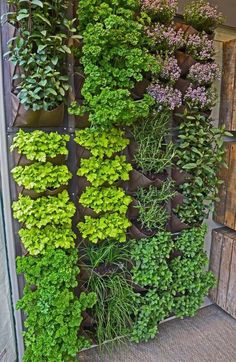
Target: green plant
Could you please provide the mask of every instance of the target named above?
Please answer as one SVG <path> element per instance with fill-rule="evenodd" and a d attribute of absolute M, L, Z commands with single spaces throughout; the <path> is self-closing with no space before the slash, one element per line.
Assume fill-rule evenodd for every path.
<path fill-rule="evenodd" d="M 76 266 L 78 257 L 76 249 L 72 249 L 66 252 L 62 250 L 48 249 L 43 257 L 29 257 L 18 258 L 18 273 L 24 273 L 26 281 L 23 298 L 17 303 L 17 309 L 23 309 L 27 315 L 25 323 L 26 330 L 24 334 L 26 348 L 23 362 L 38 361 L 62 362 L 74 360 L 76 355 L 79 350 L 90 345 L 90 342 L 83 337 L 77 335 L 78 331 L 83 319 L 82 312 L 88 308 L 92 308 L 96 301 L 96 295 L 93 293 L 88 294 L 82 293 L 78 299 L 73 293 L 73 288 L 77 287 L 77 275 L 80 269 Z"/>
<path fill-rule="evenodd" d="M 162 183 L 162 185 L 160 189 L 152 185 L 147 188 L 139 188 L 136 194 L 137 206 L 139 213 L 138 220 L 141 224 L 142 228 L 146 228 L 148 230 L 160 230 L 165 228 L 169 216 L 165 204 L 175 195 L 175 191 L 173 191 L 173 183 L 170 179 Z"/>
<path fill-rule="evenodd" d="M 160 293 L 155 289 L 152 289 L 147 292 L 145 296 L 137 295 L 137 300 L 135 306 L 135 321 L 131 333 L 131 340 L 137 343 L 151 339 L 155 338 L 158 331 L 158 323 L 168 317 L 173 307 L 173 297 L 170 292 Z"/>
<path fill-rule="evenodd" d="M 146 174 L 153 173 L 157 174 L 163 172 L 165 168 L 171 166 L 175 153 L 173 143 L 169 141 L 167 136 L 169 127 L 168 123 L 170 122 L 170 113 L 166 112 L 158 113 L 160 112 L 153 111 L 153 112 L 148 119 L 140 122 L 135 123 L 132 128 L 132 132 L 135 140 L 138 146 L 138 149 L 134 156 L 136 164 L 140 168 L 142 172 Z"/>
<path fill-rule="evenodd" d="M 81 233 L 83 238 L 88 240 L 95 244 L 101 241 L 108 239 L 113 239 L 120 242 L 126 242 L 126 230 L 132 225 L 130 221 L 126 218 L 125 214 L 121 214 L 116 212 L 114 213 L 110 213 L 104 214 L 98 218 L 94 218 L 90 216 L 85 216 L 85 221 L 78 224 L 78 228 Z"/>
<path fill-rule="evenodd" d="M 65 249 L 69 249 L 75 247 L 75 242 L 76 236 L 71 229 L 52 225 L 47 225 L 45 228 L 41 229 L 34 227 L 30 229 L 26 229 L 22 228 L 19 232 L 19 235 L 24 246 L 30 254 L 35 256 L 39 254 L 45 254 L 48 248 L 55 249 L 61 248 Z"/>
<path fill-rule="evenodd" d="M 213 273 L 205 271 L 208 261 L 207 255 L 202 251 L 207 229 L 206 225 L 202 225 L 201 227 L 184 230 L 177 238 L 175 244 L 176 251 L 177 251 L 181 254 L 170 262 L 170 269 L 173 275 L 172 292 L 175 296 L 174 301 L 174 307 L 173 311 L 178 317 L 189 316 L 193 316 L 200 307 L 210 288 L 214 287 L 215 281 Z"/>
<path fill-rule="evenodd" d="M 213 6 L 204 0 L 197 0 L 186 5 L 184 11 L 184 19 L 187 24 L 191 25 L 195 28 L 200 31 L 205 31 L 209 33 L 213 32 L 219 25 L 223 24 L 224 20 L 223 14 L 219 12 L 216 6 Z"/>
<path fill-rule="evenodd" d="M 63 74 L 62 65 L 64 62 L 65 54 L 70 53 L 70 49 L 67 45 L 67 38 L 66 33 L 68 29 L 69 22 L 65 20 L 65 10 L 67 6 L 66 2 L 60 3 L 56 0 L 52 0 L 51 2 L 34 0 L 30 2 L 18 0 L 16 1 L 9 0 L 8 3 L 12 6 L 14 11 L 9 14 L 10 21 L 19 28 L 18 34 L 10 42 L 10 60 L 16 65 L 20 67 L 20 73 L 19 71 L 13 79 L 19 79 L 19 84 L 16 88 L 20 101 L 26 109 L 32 108 L 35 111 L 40 109 L 51 110 L 58 106 L 62 102 L 69 87 L 67 83 L 68 78 Z"/>
<path fill-rule="evenodd" d="M 180 318 L 187 317 L 193 317 L 202 305 L 204 301 L 204 299 L 207 294 L 209 290 L 215 286 L 215 276 L 211 272 L 202 274 L 200 278 L 196 282 L 194 288 L 196 289 L 192 292 L 185 295 L 179 296 L 174 298 L 174 303 L 173 312 L 175 316 Z"/>
<path fill-rule="evenodd" d="M 170 254 L 173 248 L 173 243 L 171 235 L 169 232 L 160 232 L 153 237 L 132 242 L 131 247 L 131 257 L 133 265 L 131 273 L 132 273 L 132 278 L 135 283 L 143 287 L 153 287 L 157 288 L 160 292 L 168 289 L 172 281 L 172 274 L 168 266 L 167 262 L 170 256 Z"/>
<path fill-rule="evenodd" d="M 78 176 L 85 176 L 92 185 L 93 186 L 97 187 L 101 186 L 106 183 L 110 185 L 119 180 L 125 181 L 129 180 L 129 173 L 132 169 L 132 166 L 126 162 L 126 156 L 117 156 L 113 159 L 106 159 L 102 160 L 93 156 L 88 159 L 82 159 L 81 162 L 80 167 L 77 173 Z"/>
<path fill-rule="evenodd" d="M 186 112 L 180 125 L 179 130 L 179 141 L 177 149 L 177 155 L 178 159 L 177 164 L 182 171 L 188 173 L 189 177 L 185 183 L 179 187 L 184 197 L 184 203 L 177 206 L 176 211 L 181 220 L 186 223 L 199 225 L 208 216 L 209 212 L 212 208 L 213 203 L 217 200 L 218 188 L 221 183 L 217 176 L 219 166 L 224 163 L 224 158 L 223 135 L 231 135 L 222 128 L 217 128 L 213 127 L 211 119 L 209 117 L 196 113 L 191 114 Z"/>
<path fill-rule="evenodd" d="M 118 245 L 113 242 L 108 242 L 98 247 L 93 246 L 87 247 L 85 252 L 86 266 L 90 274 L 87 289 L 93 292 L 97 295 L 97 302 L 93 311 L 93 317 L 95 320 L 97 325 L 96 332 L 97 340 L 100 346 L 104 342 L 109 340 L 111 342 L 118 337 L 122 337 L 127 336 L 132 324 L 133 307 L 135 299 L 135 294 L 131 285 L 128 280 L 129 276 L 127 269 L 127 265 L 129 258 L 129 253 L 127 247 Z"/>
<path fill-rule="evenodd" d="M 84 98 L 84 104 L 82 108 L 73 104 L 71 111 L 74 114 L 89 112 L 89 119 L 94 126 L 104 127 L 117 124 L 128 125 L 135 121 L 138 118 L 148 116 L 150 106 L 153 102 L 152 98 L 146 95 L 143 99 L 136 101 L 132 98 L 130 91 L 138 81 L 142 81 L 144 73 L 151 70 L 157 73 L 160 68 L 156 60 L 152 55 L 148 53 L 144 46 L 145 41 L 144 30 L 144 26 L 136 15 L 139 5 L 138 0 L 131 0 L 127 3 L 122 0 L 116 0 L 111 4 L 106 2 L 82 0 L 79 4 L 78 11 L 78 16 L 80 20 L 79 29 L 83 37 L 83 44 L 81 62 L 84 68 L 85 76 L 85 82 L 82 90 L 82 94 Z"/>
<path fill-rule="evenodd" d="M 126 214 L 129 205 L 132 201 L 131 197 L 125 194 L 125 191 L 121 188 L 113 186 L 109 187 L 101 187 L 99 188 L 91 186 L 92 187 L 87 187 L 83 194 L 80 197 L 79 201 L 83 206 L 92 208 L 96 213 L 107 212 L 117 212 L 122 214 Z"/>
<path fill-rule="evenodd" d="M 68 167 L 64 165 L 58 166 L 54 166 L 51 162 L 41 163 L 37 162 L 30 165 L 24 166 L 18 166 L 13 169 L 12 172 L 13 177 L 17 184 L 29 190 L 33 190 L 38 193 L 43 192 L 49 189 L 54 189 L 58 188 L 62 185 L 67 185 L 72 176 L 71 172 L 69 172 Z"/>
<path fill-rule="evenodd" d="M 14 217 L 21 223 L 25 224 L 26 228 L 30 229 L 34 227 L 38 227 L 39 229 L 50 224 L 66 227 L 71 227 L 71 219 L 75 212 L 75 207 L 73 203 L 69 201 L 69 196 L 67 191 L 64 191 L 56 196 L 41 197 L 33 201 L 29 196 L 24 196 L 20 195 L 19 200 L 14 202 L 12 206 L 13 210 Z"/>
<path fill-rule="evenodd" d="M 117 128 L 113 127 L 106 130 L 102 130 L 90 128 L 83 130 L 76 131 L 75 142 L 89 150 L 93 156 L 101 158 L 106 157 L 110 158 L 116 153 L 124 150 L 129 143 L 129 139 L 124 138 L 125 132 Z"/>
<path fill-rule="evenodd" d="M 28 160 L 35 161 L 46 162 L 48 158 L 54 158 L 58 155 L 68 155 L 68 150 L 66 147 L 67 143 L 70 139 L 69 135 L 58 134 L 57 132 L 52 132 L 48 133 L 38 130 L 31 132 L 26 132 L 21 129 L 13 139 L 13 143 L 11 147 L 11 151 L 17 149 L 18 153 L 24 155 Z"/>

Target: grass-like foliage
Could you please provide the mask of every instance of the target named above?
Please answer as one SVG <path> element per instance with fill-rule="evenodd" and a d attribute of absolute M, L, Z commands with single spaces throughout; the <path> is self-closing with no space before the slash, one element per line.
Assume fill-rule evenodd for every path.
<path fill-rule="evenodd" d="M 163 184 L 160 189 L 159 189 L 154 186 L 150 186 L 147 188 L 139 188 L 136 194 L 136 198 L 138 202 L 137 209 L 138 207 L 139 213 L 138 220 L 141 224 L 142 228 L 149 230 L 163 230 L 165 227 L 169 216 L 165 204 L 175 195 L 175 191 L 173 191 L 173 182 L 170 180 L 166 180 Z"/>
<path fill-rule="evenodd" d="M 97 295 L 97 302 L 94 308 L 93 316 L 97 323 L 96 334 L 99 345 L 106 341 L 112 341 L 116 338 L 125 336 L 130 333 L 130 329 L 132 324 L 132 317 L 134 306 L 135 294 L 132 287 L 127 279 L 127 265 L 129 257 L 128 249 L 124 246 L 118 246 L 113 242 L 109 242 L 99 247 L 100 248 L 93 246 L 86 249 L 86 266 L 90 271 L 90 277 L 88 283 L 88 291 L 93 292 Z"/>
<path fill-rule="evenodd" d="M 175 153 L 173 144 L 167 139 L 167 135 L 169 130 L 170 112 L 158 112 L 158 113 L 154 111 L 150 117 L 143 121 L 135 123 L 132 129 L 133 134 L 134 138 L 138 145 L 138 150 L 134 157 L 137 165 L 143 173 L 147 174 L 152 173 L 157 174 L 163 172 L 165 168 L 171 166 Z"/>

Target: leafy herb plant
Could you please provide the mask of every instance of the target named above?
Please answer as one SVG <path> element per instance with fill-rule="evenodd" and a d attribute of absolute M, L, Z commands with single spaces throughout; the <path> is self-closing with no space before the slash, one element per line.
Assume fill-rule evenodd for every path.
<path fill-rule="evenodd" d="M 62 185 L 67 185 L 72 176 L 71 172 L 68 170 L 67 166 L 63 165 L 59 166 L 54 166 L 51 162 L 41 163 L 37 162 L 27 166 L 18 166 L 13 169 L 12 172 L 13 177 L 17 184 L 24 187 L 24 188 L 29 190 L 33 190 L 38 193 L 43 192 L 49 189 L 54 189 L 58 188 Z"/>
<path fill-rule="evenodd" d="M 83 146 L 89 150 L 93 156 L 101 158 L 106 157 L 110 158 L 116 153 L 124 150 L 130 141 L 125 137 L 125 132 L 117 128 L 113 127 L 106 130 L 102 130 L 90 128 L 83 130 L 76 131 L 76 135 L 75 140 L 79 145 Z"/>
<path fill-rule="evenodd" d="M 14 216 L 18 221 L 24 224 L 26 228 L 30 229 L 34 227 L 42 228 L 50 224 L 67 227 L 71 227 L 71 219 L 75 212 L 75 207 L 73 203 L 69 201 L 69 196 L 67 191 L 64 191 L 56 196 L 41 197 L 33 201 L 29 196 L 24 196 L 20 195 L 18 201 L 14 202 L 12 208 L 13 208 Z"/>
<path fill-rule="evenodd" d="M 81 162 L 80 167 L 77 173 L 78 176 L 85 176 L 92 185 L 93 186 L 97 187 L 101 186 L 106 183 L 110 185 L 119 180 L 125 181 L 129 180 L 129 173 L 132 169 L 132 166 L 126 162 L 126 156 L 117 156 L 113 159 L 106 159 L 102 160 L 93 156 L 88 159 L 82 159 Z"/>
<path fill-rule="evenodd" d="M 46 162 L 48 158 L 54 158 L 58 155 L 68 155 L 68 150 L 66 146 L 69 139 L 69 135 L 58 134 L 57 132 L 52 132 L 48 133 L 38 130 L 31 132 L 26 132 L 21 129 L 13 139 L 13 143 L 11 147 L 11 151 L 16 150 L 19 152 L 17 153 L 24 155 L 28 160 L 35 161 Z"/>
<path fill-rule="evenodd" d="M 177 153 L 178 159 L 177 164 L 181 170 L 185 171 L 191 175 L 187 181 L 181 187 L 181 191 L 184 196 L 184 203 L 178 206 L 176 211 L 183 222 L 191 224 L 200 224 L 208 216 L 213 204 L 217 199 L 218 188 L 221 183 L 217 176 L 218 168 L 223 162 L 224 157 L 223 136 L 225 133 L 224 129 L 213 127 L 211 119 L 198 113 L 186 113 L 179 128 L 179 141 Z"/>
<path fill-rule="evenodd" d="M 170 256 L 170 254 L 173 248 L 173 243 L 172 238 L 170 233 L 166 232 L 159 232 L 153 237 L 132 242 L 131 249 L 131 257 L 133 265 L 132 270 L 132 277 L 134 282 L 139 285 L 143 287 L 155 287 L 160 291 L 164 291 L 168 289 L 172 281 L 172 273 L 169 268 L 167 262 Z"/>
<path fill-rule="evenodd" d="M 77 276 L 80 270 L 77 266 L 77 253 L 76 249 L 71 249 L 66 252 L 59 249 L 57 250 L 49 248 L 43 256 L 39 257 L 35 257 L 29 256 L 18 259 L 18 273 L 24 273 L 26 281 L 23 298 L 17 303 L 17 309 L 23 309 L 27 315 L 25 323 L 26 330 L 24 334 L 26 349 L 24 357 L 24 362 L 47 360 L 51 362 L 63 362 L 73 360 L 79 350 L 90 345 L 90 342 L 82 336 L 77 337 L 78 331 L 83 319 L 82 312 L 88 308 L 92 308 L 96 301 L 96 295 L 93 293 L 88 294 L 82 293 L 78 299 L 74 294 L 73 290 L 77 285 Z"/>
<path fill-rule="evenodd" d="M 83 206 L 92 208 L 96 213 L 107 212 L 117 212 L 122 214 L 126 214 L 129 205 L 132 201 L 131 197 L 125 194 L 125 191 L 121 188 L 113 186 L 109 187 L 101 187 L 99 188 L 91 186 L 86 188 L 85 192 L 81 196 L 79 201 Z"/>
<path fill-rule="evenodd" d="M 44 228 L 40 229 L 36 227 L 32 227 L 31 229 L 22 228 L 19 232 L 20 237 L 22 242 L 24 246 L 30 254 L 35 256 L 41 254 L 39 255 L 45 254 L 48 248 L 53 249 L 59 249 L 57 248 L 68 249 L 75 247 L 75 240 L 76 236 L 70 228 L 59 227 L 52 225 L 48 225 Z"/>
<path fill-rule="evenodd" d="M 85 216 L 85 221 L 78 224 L 78 228 L 81 233 L 83 238 L 88 240 L 95 244 L 99 242 L 99 241 L 103 241 L 107 239 L 115 240 L 119 242 L 126 242 L 126 232 L 128 228 L 132 225 L 131 223 L 127 218 L 125 214 L 121 214 L 117 212 L 112 213 L 107 213 L 97 218 L 94 218 L 90 216 Z"/>

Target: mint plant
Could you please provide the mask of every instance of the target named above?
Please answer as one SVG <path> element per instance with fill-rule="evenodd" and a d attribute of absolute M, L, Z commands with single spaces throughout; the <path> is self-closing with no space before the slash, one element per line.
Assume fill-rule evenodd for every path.
<path fill-rule="evenodd" d="M 24 356 L 24 362 L 47 360 L 53 362 L 59 362 L 70 361 L 76 358 L 78 351 L 89 346 L 91 343 L 82 336 L 78 336 L 78 331 L 83 320 L 83 312 L 88 308 L 92 308 L 96 301 L 96 295 L 93 293 L 88 294 L 82 293 L 78 299 L 74 294 L 73 290 L 77 285 L 77 276 L 80 270 L 77 266 L 78 258 L 76 249 L 71 249 L 66 252 L 59 249 L 57 250 L 49 248 L 43 256 L 39 257 L 30 256 L 17 259 L 18 273 L 24 273 L 26 284 L 24 290 L 24 295 L 17 305 L 17 309 L 23 309 L 27 315 L 25 323 L 26 330 L 24 334 L 26 348 Z"/>
<path fill-rule="evenodd" d="M 73 203 L 69 201 L 69 196 L 67 191 L 64 191 L 56 196 L 41 197 L 33 201 L 29 196 L 24 196 L 20 195 L 19 200 L 14 202 L 12 206 L 13 210 L 13 214 L 15 218 L 26 226 L 26 228 L 30 229 L 34 227 L 38 227 L 40 229 L 50 224 L 66 227 L 71 227 L 71 219 L 75 213 L 75 207 Z"/>
<path fill-rule="evenodd" d="M 24 155 L 28 160 L 35 161 L 46 162 L 48 158 L 52 159 L 59 155 L 68 155 L 68 150 L 66 146 L 70 138 L 69 135 L 65 135 L 54 132 L 47 133 L 40 130 L 38 130 L 31 132 L 26 132 L 20 129 L 14 138 L 13 143 L 10 148 L 11 151 L 16 150 L 19 152 L 17 153 Z"/>
<path fill-rule="evenodd" d="M 43 192 L 49 189 L 56 189 L 63 185 L 67 185 L 72 176 L 71 172 L 69 172 L 68 167 L 64 165 L 59 166 L 55 166 L 49 162 L 43 163 L 37 162 L 30 165 L 24 166 L 17 166 L 12 170 L 12 174 L 15 181 L 19 186 L 23 186 L 25 189 L 32 190 L 38 193 Z"/>
<path fill-rule="evenodd" d="M 126 156 L 117 156 L 113 159 L 106 159 L 102 160 L 93 156 L 88 159 L 82 159 L 80 163 L 80 167 L 77 173 L 78 176 L 85 176 L 92 185 L 93 186 L 98 187 L 103 185 L 107 182 L 110 186 L 117 181 L 120 180 L 126 181 L 129 180 L 129 174 L 132 169 L 132 165 L 126 162 Z"/>
<path fill-rule="evenodd" d="M 125 191 L 121 188 L 113 186 L 109 187 L 101 187 L 99 188 L 91 186 L 92 187 L 87 187 L 79 199 L 79 203 L 84 206 L 93 209 L 96 213 L 117 212 L 122 214 L 126 214 L 129 205 L 132 201 L 132 197 L 125 194 Z"/>

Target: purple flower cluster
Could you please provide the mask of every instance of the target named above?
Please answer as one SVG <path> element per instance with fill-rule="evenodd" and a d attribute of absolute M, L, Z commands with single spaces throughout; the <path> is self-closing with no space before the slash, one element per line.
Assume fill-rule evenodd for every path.
<path fill-rule="evenodd" d="M 163 12 L 168 10 L 172 10 L 175 13 L 177 11 L 178 5 L 178 1 L 176 0 L 142 0 L 142 9 L 145 10 L 153 10 L 157 12 Z"/>
<path fill-rule="evenodd" d="M 224 20 L 222 13 L 218 12 L 218 10 L 216 6 L 212 6 L 207 2 L 203 0 L 198 0 L 186 6 L 184 14 L 185 21 L 197 29 L 201 31 L 205 30 L 207 32 L 212 32 L 217 26 L 222 24 Z"/>
<path fill-rule="evenodd" d="M 191 85 L 190 85 L 184 97 L 184 101 L 185 101 L 193 107 L 195 107 L 199 109 L 200 110 L 205 110 L 209 109 L 214 106 L 216 100 L 216 96 L 215 92 L 211 89 L 207 89 L 204 87 L 199 87 L 195 88 Z"/>
<path fill-rule="evenodd" d="M 204 63 L 206 64 L 199 63 L 195 63 L 190 69 L 190 73 L 189 71 L 188 79 L 195 84 L 202 85 L 209 85 L 218 79 L 220 79 L 220 71 L 219 66 L 215 63 Z"/>
<path fill-rule="evenodd" d="M 208 36 L 205 34 L 200 35 L 196 34 L 192 34 L 187 37 L 186 47 L 187 53 L 193 56 L 196 60 L 205 61 L 211 59 L 214 55 L 215 51 L 214 50 L 214 44 L 212 40 L 209 40 Z"/>
<path fill-rule="evenodd" d="M 182 48 L 184 45 L 184 33 L 182 29 L 181 29 L 177 31 L 171 27 L 172 26 L 167 27 L 161 24 L 157 24 L 155 27 L 147 29 L 147 34 L 155 43 L 156 48 L 159 50 L 168 50 L 169 52 L 173 52 L 178 49 Z"/>
<path fill-rule="evenodd" d="M 158 83 L 149 86 L 147 90 L 150 95 L 154 98 L 158 105 L 158 110 L 161 111 L 164 109 L 174 110 L 176 108 L 181 106 L 182 104 L 182 95 L 180 91 L 168 85 L 164 86 L 163 86 Z"/>
<path fill-rule="evenodd" d="M 174 57 L 169 57 L 164 60 L 162 69 L 160 75 L 161 78 L 168 81 L 172 83 L 176 82 L 180 77 L 181 73 L 181 70 L 179 66 L 178 65 L 177 59 Z"/>

